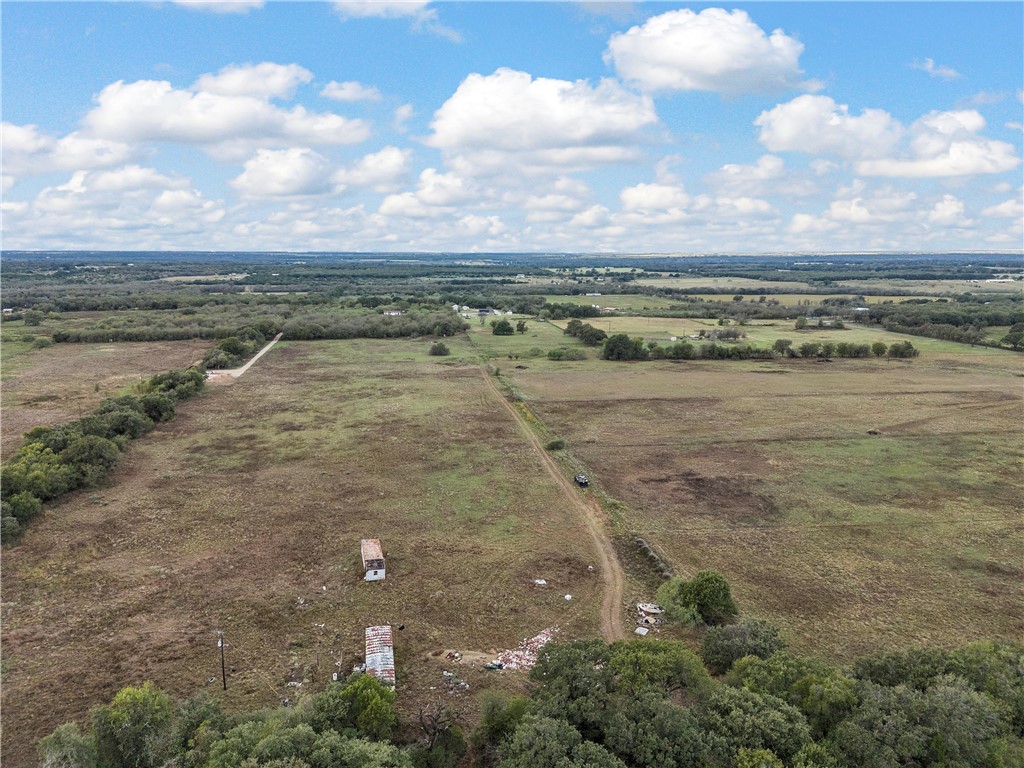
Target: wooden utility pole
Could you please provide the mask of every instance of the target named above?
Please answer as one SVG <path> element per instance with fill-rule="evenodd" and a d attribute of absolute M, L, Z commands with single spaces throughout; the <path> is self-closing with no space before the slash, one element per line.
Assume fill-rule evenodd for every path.
<path fill-rule="evenodd" d="M 221 630 L 218 634 L 218 638 L 217 645 L 220 650 L 220 654 L 222 673 L 222 680 L 223 690 L 227 690 L 226 679 L 226 673 L 224 644 L 224 634 Z"/>

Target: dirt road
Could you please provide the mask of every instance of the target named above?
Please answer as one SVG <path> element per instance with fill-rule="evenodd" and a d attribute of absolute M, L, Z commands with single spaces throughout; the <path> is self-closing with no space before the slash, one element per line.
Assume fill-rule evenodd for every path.
<path fill-rule="evenodd" d="M 234 369 L 224 369 L 211 371 L 207 373 L 207 381 L 210 383 L 230 383 L 234 380 L 242 376 L 255 362 L 272 348 L 282 337 L 284 333 L 279 333 L 256 354 L 242 367 Z"/>
<path fill-rule="evenodd" d="M 522 415 L 501 391 L 488 371 L 484 368 L 481 372 L 488 386 L 509 413 L 514 417 L 542 460 L 546 469 L 562 490 L 567 501 L 583 518 L 598 553 L 600 570 L 604 586 L 601 615 L 601 632 L 603 640 L 611 642 L 625 637 L 622 621 L 623 589 L 623 573 L 612 543 L 608 536 L 603 523 L 604 513 L 593 496 L 581 497 L 577 489 L 551 457 Z"/>

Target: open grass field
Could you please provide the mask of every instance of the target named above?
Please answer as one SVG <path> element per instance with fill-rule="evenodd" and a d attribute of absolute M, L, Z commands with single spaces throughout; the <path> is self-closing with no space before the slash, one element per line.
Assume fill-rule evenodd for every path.
<path fill-rule="evenodd" d="M 179 341 L 169 342 L 57 345 L 35 350 L 30 343 L 5 340 L 0 347 L 0 368 L 2 420 L 0 424 L 0 458 L 7 460 L 22 443 L 22 434 L 37 426 L 49 426 L 71 421 L 92 412 L 102 399 L 116 395 L 122 388 L 166 370 L 186 367 L 200 360 L 213 343 L 208 341 Z"/>
<path fill-rule="evenodd" d="M 527 369 L 508 369 L 506 377 L 552 434 L 566 439 L 570 452 L 609 498 L 625 560 L 634 535 L 644 536 L 682 576 L 715 567 L 728 577 L 742 610 L 776 623 L 796 650 L 840 661 L 873 651 L 925 644 L 947 646 L 994 637 L 1019 638 L 1024 630 L 1024 538 L 1022 466 L 1022 358 L 1015 353 L 955 347 L 928 351 L 912 362 L 880 360 L 644 363 L 534 361 Z M 634 556 L 626 598 L 649 598 L 657 579 L 645 579 Z"/>
<path fill-rule="evenodd" d="M 638 278 L 633 282 L 637 285 L 647 285 L 664 288 L 694 289 L 711 288 L 727 290 L 737 289 L 782 288 L 795 292 L 799 292 L 801 288 L 806 289 L 812 286 L 808 283 L 800 279 L 797 273 L 793 273 L 791 277 L 787 277 L 784 273 L 780 273 L 779 279 L 772 281 L 738 277 L 688 277 Z"/>
<path fill-rule="evenodd" d="M 449 341 L 454 353 L 445 359 L 427 356 L 427 341 L 352 341 L 280 343 L 233 385 L 212 386 L 200 397 L 181 406 L 177 418 L 134 444 L 105 487 L 72 495 L 34 522 L 21 544 L 4 551 L 3 658 L 4 763 L 16 766 L 35 764 L 32 740 L 110 697 L 122 686 L 149 679 L 182 698 L 198 689 L 222 696 L 229 710 L 274 705 L 325 685 L 333 671 L 347 672 L 361 655 L 364 626 L 386 622 L 406 627 L 395 635 L 399 706 L 410 721 L 418 703 L 441 697 L 471 713 L 480 687 L 521 685 L 522 677 L 426 658 L 442 649 L 477 650 L 508 648 L 554 624 L 564 637 L 596 635 L 602 593 L 593 544 L 534 450 L 483 378 L 478 354 L 464 337 Z M 386 582 L 363 583 L 357 557 L 361 537 L 381 537 L 388 559 Z M 222 628 L 227 638 L 228 690 L 221 694 L 215 638 Z M 454 696 L 444 691 L 444 667 L 470 682 L 470 692 Z M 548 579 L 548 588 L 534 587 L 534 578 Z"/>
<path fill-rule="evenodd" d="M 936 295 L 954 295 L 964 293 L 987 294 L 1020 294 L 1024 288 L 1024 284 L 1019 280 L 1012 282 L 992 282 L 985 280 L 903 280 L 888 278 L 883 280 L 846 280 L 836 283 L 837 289 L 852 291 L 902 289 L 915 294 Z"/>
<path fill-rule="evenodd" d="M 632 294 L 603 294 L 599 296 L 586 296 L 572 295 L 568 296 L 546 297 L 549 301 L 560 303 L 570 303 L 584 305 L 598 305 L 602 307 L 612 307 L 621 312 L 634 312 L 640 310 L 655 312 L 679 306 L 681 301 L 667 297 Z M 804 293 L 766 294 L 765 300 L 774 300 L 785 306 L 817 306 L 824 300 L 830 298 L 852 298 L 857 294 L 849 293 L 821 294 Z M 687 299 L 700 299 L 712 302 L 732 302 L 732 296 L 725 294 L 687 294 Z M 907 296 L 890 295 L 886 296 L 866 296 L 864 304 L 872 304 L 890 301 L 897 303 L 906 300 Z M 743 301 L 749 303 L 757 303 L 761 297 L 757 295 L 744 295 Z M 915 298 L 935 298 L 916 296 Z"/>
<path fill-rule="evenodd" d="M 741 327 L 734 324 L 726 327 L 746 333 L 748 337 L 732 343 L 741 345 L 748 344 L 761 347 L 771 346 L 777 338 L 791 339 L 796 347 L 805 342 L 833 342 L 872 343 L 880 340 L 888 345 L 908 340 L 923 353 L 949 355 L 956 359 L 988 358 L 1006 360 L 1006 351 L 985 347 L 976 347 L 954 342 L 889 332 L 879 326 L 850 323 L 845 329 L 821 328 L 812 326 L 798 332 L 791 321 L 755 321 Z M 672 336 L 698 344 L 703 342 L 687 338 L 703 330 L 706 334 L 723 329 L 715 320 L 699 318 L 669 318 L 634 316 L 590 318 L 584 321 L 610 334 L 621 333 L 642 337 L 647 341 L 669 342 Z M 550 323 L 563 329 L 568 321 L 560 320 Z"/>

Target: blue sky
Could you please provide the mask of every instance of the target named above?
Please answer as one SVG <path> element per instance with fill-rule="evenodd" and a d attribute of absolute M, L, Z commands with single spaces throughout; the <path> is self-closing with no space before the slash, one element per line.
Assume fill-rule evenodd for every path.
<path fill-rule="evenodd" d="M 653 3 L 265 2 L 6 2 L 2 3 L 3 236 L 4 248 L 433 251 L 765 252 L 883 250 L 1022 249 L 1022 72 L 1024 68 L 1024 6 L 1019 3 Z"/>

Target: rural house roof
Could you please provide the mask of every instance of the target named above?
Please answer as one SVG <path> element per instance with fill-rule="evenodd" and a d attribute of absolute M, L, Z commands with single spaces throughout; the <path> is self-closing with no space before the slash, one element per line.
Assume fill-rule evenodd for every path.
<path fill-rule="evenodd" d="M 382 550 L 380 539 L 363 539 L 361 542 L 361 554 L 364 562 L 372 560 L 383 560 L 384 556 Z"/>

